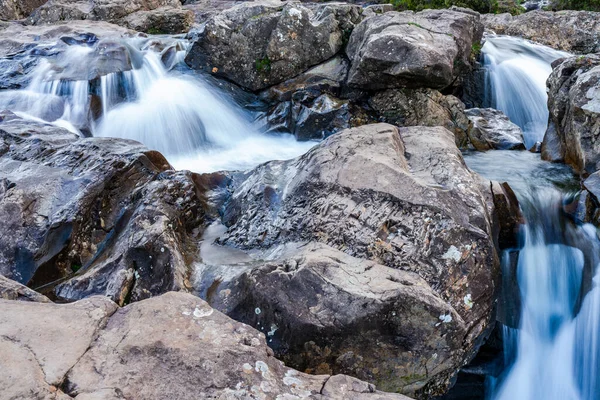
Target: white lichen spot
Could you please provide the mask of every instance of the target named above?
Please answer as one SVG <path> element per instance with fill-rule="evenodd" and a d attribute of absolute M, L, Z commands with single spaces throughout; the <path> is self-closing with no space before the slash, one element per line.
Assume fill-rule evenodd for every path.
<path fill-rule="evenodd" d="M 467 294 L 463 299 L 464 301 L 465 307 L 468 311 L 469 310 L 473 307 L 474 303 L 473 303 L 471 294 Z"/>
<path fill-rule="evenodd" d="M 185 316 L 190 316 L 192 313 L 189 311 L 184 311 L 181 313 Z"/>
<path fill-rule="evenodd" d="M 438 354 L 436 353 L 435 352 L 432 356 L 432 359 L 435 360 L 438 358 Z"/>
<path fill-rule="evenodd" d="M 265 375 L 268 374 L 269 370 L 269 368 L 267 364 L 265 362 L 261 361 L 256 361 L 255 366 L 255 368 L 256 372 L 260 372 L 263 378 L 265 378 Z"/>
<path fill-rule="evenodd" d="M 293 16 L 299 19 L 302 17 L 302 12 L 299 10 L 295 8 L 291 8 L 289 11 L 289 15 L 292 16 Z"/>
<path fill-rule="evenodd" d="M 214 311 L 215 310 L 211 308 L 207 310 L 203 310 L 197 307 L 196 307 L 193 313 L 193 316 L 196 318 L 200 318 L 210 316 Z"/>
<path fill-rule="evenodd" d="M 165 248 L 163 247 L 161 247 L 161 253 L 164 253 L 165 252 Z"/>
<path fill-rule="evenodd" d="M 462 256 L 462 254 L 453 244 L 447 251 L 447 252 L 440 257 L 443 259 L 450 259 L 456 261 L 454 262 L 459 262 Z"/>
<path fill-rule="evenodd" d="M 452 317 L 450 313 L 448 314 L 443 314 L 439 316 L 440 321 L 443 323 L 450 323 L 452 321 Z"/>
<path fill-rule="evenodd" d="M 256 309 L 255 307 L 255 313 L 256 315 L 260 315 L 262 311 L 261 310 L 261 309 L 257 307 Z"/>
<path fill-rule="evenodd" d="M 271 324 L 271 330 L 266 334 L 269 336 L 273 336 L 278 329 L 278 326 L 274 324 Z"/>
<path fill-rule="evenodd" d="M 247 374 L 251 374 L 253 371 L 254 370 L 251 364 L 247 363 L 244 363 L 242 367 L 243 372 Z"/>
<path fill-rule="evenodd" d="M 267 381 L 262 381 L 260 385 L 260 387 L 262 391 L 267 393 L 272 391 L 272 385 Z"/>
<path fill-rule="evenodd" d="M 283 383 L 288 386 L 290 386 L 297 387 L 302 385 L 302 381 L 298 378 L 297 377 L 297 371 L 293 370 L 288 370 L 285 375 L 283 379 Z"/>

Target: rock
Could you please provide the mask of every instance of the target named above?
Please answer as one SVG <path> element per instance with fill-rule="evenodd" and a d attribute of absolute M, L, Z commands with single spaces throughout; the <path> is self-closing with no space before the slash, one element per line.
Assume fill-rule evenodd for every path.
<path fill-rule="evenodd" d="M 228 230 L 215 236 L 220 249 L 251 251 L 258 259 L 277 258 L 260 269 L 255 260 L 245 278 L 235 278 L 249 269 L 237 264 L 233 267 L 224 266 L 218 276 L 208 267 L 197 272 L 206 298 L 219 308 L 218 296 L 225 312 L 230 305 L 232 316 L 272 331 L 273 317 L 285 322 L 287 313 L 297 316 L 302 309 L 301 322 L 276 324 L 272 345 L 276 352 L 295 367 L 312 370 L 350 373 L 360 379 L 367 377 L 382 389 L 427 397 L 444 392 L 460 366 L 474 354 L 489 325 L 498 273 L 498 265 L 486 203 L 477 179 L 466 167 L 451 132 L 439 127 L 396 128 L 385 123 L 346 130 L 330 137 L 303 156 L 291 161 L 266 163 L 256 168 L 235 190 L 224 210 L 223 220 Z M 227 302 L 228 288 L 233 299 L 239 291 L 248 296 L 240 308 L 252 310 L 252 304 L 260 300 L 267 311 L 235 312 L 235 305 Z M 286 286 L 276 298 L 270 297 L 272 284 Z M 247 280 L 245 285 L 218 288 L 222 282 L 231 282 Z M 301 251 L 288 258 L 283 250 L 296 247 Z M 366 304 L 358 315 L 350 311 L 362 304 Z M 207 263 L 206 249 L 201 250 L 201 258 Z M 369 279 L 378 279 L 373 287 L 368 286 Z M 300 297 L 302 290 L 314 295 Z M 317 249 L 308 261 L 312 246 Z M 388 287 L 385 298 L 379 291 Z"/>
<path fill-rule="evenodd" d="M 297 3 L 282 4 L 272 3 L 243 3 L 210 18 L 194 43 L 186 58 L 186 62 L 190 67 L 212 73 L 230 80 L 248 89 L 255 91 L 287 80 L 332 57 L 342 48 L 345 29 L 342 27 L 352 25 L 352 15 L 357 21 L 360 16 L 360 7 L 348 5 L 328 5 L 314 12 Z"/>
<path fill-rule="evenodd" d="M 546 159 L 557 161 L 563 159 L 568 164 L 572 165 L 576 171 L 590 173 L 600 169 L 600 55 L 587 55 L 558 60 L 553 64 L 554 69 L 547 81 L 548 90 L 549 126 L 545 136 L 542 148 L 542 156 Z"/>
<path fill-rule="evenodd" d="M 467 132 L 470 128 L 470 123 L 464 112 L 465 107 L 459 99 L 451 95 L 444 96 L 439 91 L 431 89 L 390 89 L 373 94 L 368 101 L 380 120 L 399 126 L 442 126 L 454 133 L 456 145 L 461 148 L 467 147 Z"/>
<path fill-rule="evenodd" d="M 97 296 L 66 305 L 17 302 L 0 300 L 0 380 L 5 398 L 18 398 L 69 399 L 110 399 L 141 398 L 149 400 L 169 398 L 185 399 L 202 397 L 226 399 L 291 397 L 335 400 L 340 399 L 409 400 L 402 395 L 378 392 L 373 385 L 347 376 L 309 375 L 287 368 L 272 355 L 266 344 L 264 335 L 248 326 L 234 321 L 210 307 L 196 296 L 172 292 L 159 297 L 138 302 L 119 309 L 108 299 Z"/>
<path fill-rule="evenodd" d="M 29 22 L 35 25 L 52 24 L 62 21 L 75 20 L 95 20 L 104 21 L 121 24 L 123 19 L 129 15 L 139 11 L 148 11 L 167 6 L 174 7 L 181 7 L 181 0 L 144 0 L 140 1 L 120 0 L 104 0 L 91 2 L 87 0 L 48 0 L 45 4 L 33 12 L 29 18 Z"/>
<path fill-rule="evenodd" d="M 589 194 L 585 200 L 585 208 L 584 221 L 592 223 L 596 225 L 596 226 L 600 226 L 600 172 L 596 172 L 588 177 L 584 182 L 583 185 L 585 189 Z"/>
<path fill-rule="evenodd" d="M 346 52 L 352 63 L 348 78 L 348 84 L 362 89 L 373 90 L 402 87 L 416 88 L 425 87 L 440 89 L 451 85 L 459 75 L 469 69 L 469 60 L 473 44 L 480 41 L 482 30 L 478 14 L 472 14 L 451 10 L 428 10 L 417 13 L 411 12 L 389 12 L 366 19 L 355 28 L 350 37 Z"/>
<path fill-rule="evenodd" d="M 61 386 L 67 374 L 89 347 L 109 318 L 118 308 L 110 299 L 102 297 L 94 297 L 67 305 L 59 305 L 51 303 L 28 302 L 0 300 L 0 372 L 0 383 L 3 389 L 3 396 L 10 398 L 31 398 L 31 392 L 38 393 L 38 398 L 53 399 L 51 393 Z"/>
<path fill-rule="evenodd" d="M 36 123 L 5 115 L 4 121 L 0 125 L 0 216 L 4 222 L 0 228 L 0 274 L 65 300 L 73 300 L 96 294 L 104 294 L 120 304 L 173 290 L 185 289 L 193 252 L 187 248 L 194 240 L 194 234 L 201 233 L 203 217 L 201 194 L 195 182 L 196 176 L 187 172 L 173 172 L 163 156 L 132 141 L 107 138 L 81 138 L 55 126 Z"/>
<path fill-rule="evenodd" d="M 92 45 L 102 38 L 126 36 L 133 35 L 132 31 L 105 22 L 83 21 L 71 21 L 58 23 L 54 25 L 34 26 L 24 26 L 18 23 L 7 23 L 0 25 L 0 89 L 17 89 L 25 86 L 31 81 L 31 73 L 42 58 L 53 59 L 70 47 L 66 42 Z"/>
<path fill-rule="evenodd" d="M 0 20 L 16 20 L 26 18 L 33 11 L 37 8 L 44 4 L 48 0 L 0 0 Z"/>
<path fill-rule="evenodd" d="M 25 286 L 20 284 L 1 275 L 0 276 L 0 299 L 9 300 L 31 301 L 38 302 L 51 302 L 48 298 L 30 289 Z"/>
<path fill-rule="evenodd" d="M 350 114 L 348 101 L 344 101 L 331 97 L 325 93 L 314 100 L 309 108 L 301 105 L 298 110 L 293 110 L 293 115 L 294 125 L 293 132 L 296 138 L 301 141 L 313 139 L 321 139 L 333 133 L 349 127 Z"/>
<path fill-rule="evenodd" d="M 503 250 L 505 249 L 518 247 L 518 237 L 521 226 L 524 224 L 524 218 L 521 212 L 518 200 L 514 192 L 507 182 L 500 183 L 493 181 L 491 183 L 491 192 L 493 197 L 493 201 L 496 221 L 494 225 L 499 227 L 498 236 L 498 248 Z"/>
<path fill-rule="evenodd" d="M 394 6 L 391 4 L 387 4 L 383 3 L 385 4 L 371 4 L 366 6 L 363 11 L 363 17 L 365 18 L 373 16 L 382 14 L 386 12 L 394 11 Z"/>
<path fill-rule="evenodd" d="M 124 25 L 137 31 L 155 34 L 176 34 L 188 32 L 194 22 L 194 15 L 193 11 L 181 8 L 167 7 L 164 7 L 149 11 L 139 11 L 131 14 L 124 18 Z"/>
<path fill-rule="evenodd" d="M 525 150 L 523 135 L 521 128 L 515 124 L 501 111 L 490 108 L 471 108 L 464 112 L 472 123 L 471 127 L 468 131 L 469 142 L 479 151 L 484 151 L 492 149 L 509 150 Z"/>
<path fill-rule="evenodd" d="M 541 11 L 534 11 L 515 16 L 508 14 L 483 14 L 481 18 L 483 23 L 487 29 L 499 34 L 518 36 L 561 50 L 582 54 L 600 52 L 600 13 L 585 11 L 561 11 L 557 12 Z"/>

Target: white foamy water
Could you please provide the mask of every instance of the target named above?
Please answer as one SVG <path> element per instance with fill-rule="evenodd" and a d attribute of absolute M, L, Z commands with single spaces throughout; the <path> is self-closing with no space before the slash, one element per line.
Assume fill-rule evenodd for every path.
<path fill-rule="evenodd" d="M 288 159 L 304 154 L 315 142 L 299 142 L 291 135 L 274 136 L 265 134 L 255 127 L 252 114 L 243 110 L 230 98 L 198 76 L 188 76 L 169 69 L 163 62 L 164 52 L 154 51 L 141 38 L 125 40 L 134 68 L 129 71 L 110 73 L 90 82 L 53 79 L 57 68 L 50 62 L 42 62 L 27 90 L 0 92 L 0 108 L 11 110 L 26 118 L 45 121 L 68 129 L 81 135 L 132 139 L 164 154 L 174 167 L 199 172 L 210 172 L 221 170 L 248 169 L 267 161 Z M 74 63 L 92 51 L 88 46 L 71 46 L 60 56 L 62 65 Z M 171 67 L 184 59 L 187 42 L 178 42 L 178 50 L 167 62 Z"/>
<path fill-rule="evenodd" d="M 505 36 L 488 36 L 482 50 L 487 81 L 486 89 L 490 92 L 486 96 L 491 102 L 490 107 L 502 110 L 512 121 L 523 129 L 526 148 L 530 148 L 537 142 L 541 142 L 546 130 L 548 119 L 546 81 L 552 70 L 551 63 L 556 59 L 569 56 L 569 53 L 559 51 L 518 38 Z"/>

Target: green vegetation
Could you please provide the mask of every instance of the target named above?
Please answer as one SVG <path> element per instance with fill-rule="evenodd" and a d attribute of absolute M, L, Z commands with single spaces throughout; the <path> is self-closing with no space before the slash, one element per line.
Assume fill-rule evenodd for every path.
<path fill-rule="evenodd" d="M 469 8 L 482 13 L 500 13 L 509 12 L 514 15 L 521 14 L 524 10 L 520 5 L 520 0 L 489 0 L 388 0 L 397 10 L 402 11 L 408 10 L 419 11 L 426 9 L 438 9 L 447 8 L 454 6 Z M 600 0 L 592 0 L 595 1 L 600 1 Z"/>
<path fill-rule="evenodd" d="M 155 27 L 150 27 L 147 31 L 146 33 L 154 35 L 165 34 L 161 30 Z"/>
<path fill-rule="evenodd" d="M 82 266 L 81 265 L 73 264 L 72 263 L 71 268 L 72 272 L 75 273 L 80 270 Z"/>
<path fill-rule="evenodd" d="M 550 8 L 556 10 L 571 10 L 594 11 L 600 11 L 600 0 L 554 0 Z"/>
<path fill-rule="evenodd" d="M 482 45 L 480 42 L 476 42 L 472 44 L 471 55 L 475 58 L 479 57 L 480 53 L 481 54 Z"/>
<path fill-rule="evenodd" d="M 271 69 L 271 61 L 268 56 L 262 59 L 257 59 L 255 62 L 255 67 L 258 72 L 261 73 L 265 72 L 266 73 L 270 71 Z"/>

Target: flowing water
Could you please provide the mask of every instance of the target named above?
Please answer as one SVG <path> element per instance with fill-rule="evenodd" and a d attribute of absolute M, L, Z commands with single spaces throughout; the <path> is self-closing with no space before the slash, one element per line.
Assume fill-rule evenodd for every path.
<path fill-rule="evenodd" d="M 0 108 L 10 110 L 23 117 L 52 123 L 84 136 L 115 137 L 139 141 L 149 148 L 162 152 L 174 167 L 199 172 L 248 169 L 268 160 L 293 158 L 307 151 L 314 143 L 296 141 L 292 135 L 266 135 L 253 125 L 254 116 L 237 105 L 230 97 L 211 85 L 202 76 L 181 73 L 174 67 L 182 64 L 188 42 L 174 39 L 163 39 L 167 44 L 143 38 L 120 39 L 133 68 L 129 70 L 111 73 L 89 80 L 74 80 L 56 66 L 77 66 L 96 50 L 84 43 L 70 46 L 55 60 L 43 60 L 26 90 L 0 92 Z"/>
<path fill-rule="evenodd" d="M 505 321 L 512 320 L 517 322 L 503 327 L 504 358 L 504 372 L 498 376 L 489 378 L 488 398 L 495 400 L 591 400 L 600 397 L 600 268 L 600 244 L 595 227 L 579 220 L 573 206 L 577 201 L 578 180 L 568 167 L 541 161 L 538 155 L 527 152 L 491 151 L 486 153 L 465 154 L 465 159 L 470 168 L 491 179 L 509 182 L 519 198 L 525 221 L 521 231 L 521 246 L 517 249 L 507 250 L 503 256 L 503 297 L 499 302 L 520 304 L 518 318 L 500 317 Z M 491 93 L 496 106 L 506 112 L 511 119 L 523 127 L 526 142 L 532 144 L 543 139 L 547 119 L 545 81 L 551 71 L 550 63 L 562 53 L 515 38 L 496 37 L 488 39 L 483 49 Z"/>
<path fill-rule="evenodd" d="M 551 62 L 559 58 L 565 57 L 569 54 L 513 37 L 495 36 L 487 38 L 482 50 L 484 65 L 487 77 L 486 88 L 488 92 L 485 96 L 490 107 L 503 111 L 512 121 L 523 129 L 526 148 L 530 148 L 537 142 L 541 142 L 546 129 L 548 118 L 546 80 L 552 71 Z"/>

